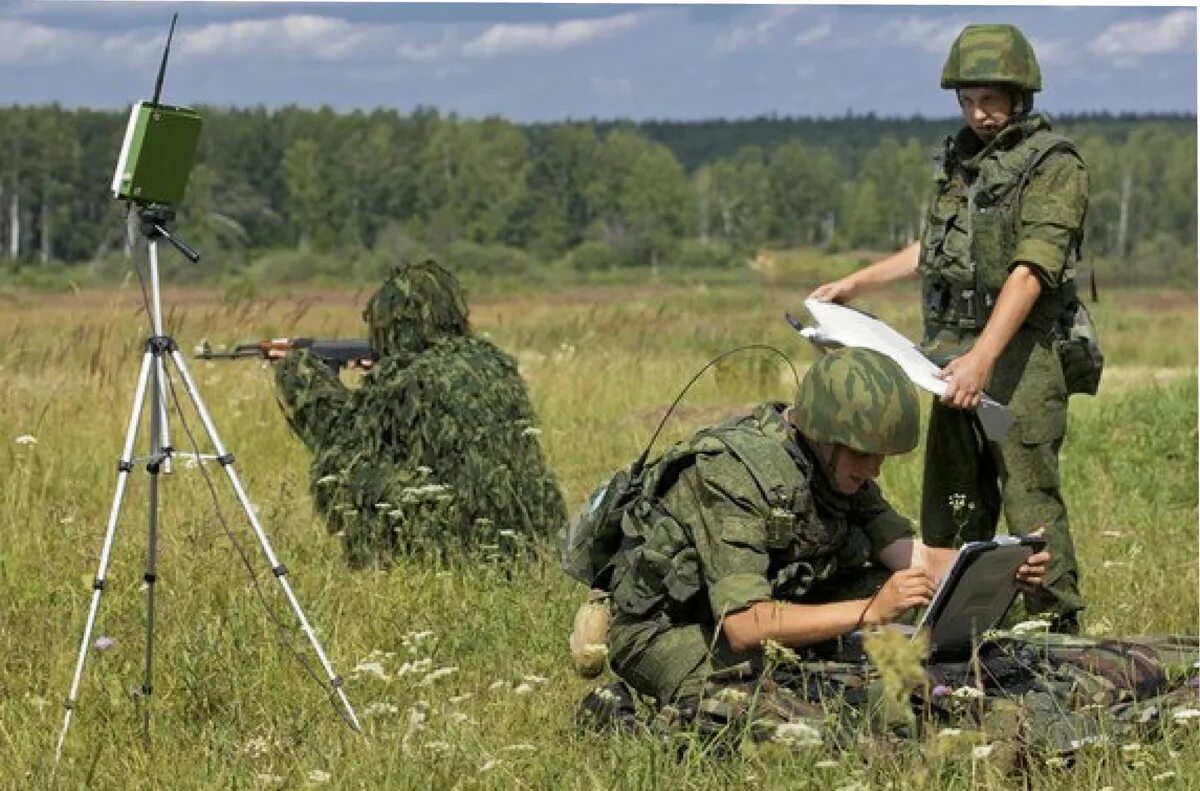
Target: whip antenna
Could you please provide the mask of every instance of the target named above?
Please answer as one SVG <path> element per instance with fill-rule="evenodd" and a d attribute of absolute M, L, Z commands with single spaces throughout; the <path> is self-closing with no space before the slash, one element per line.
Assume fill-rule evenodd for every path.
<path fill-rule="evenodd" d="M 158 106 L 160 98 L 170 49 L 170 46 L 178 15 L 176 11 L 173 15 L 159 70 L 156 79 L 153 97 L 150 103 L 153 106 Z"/>

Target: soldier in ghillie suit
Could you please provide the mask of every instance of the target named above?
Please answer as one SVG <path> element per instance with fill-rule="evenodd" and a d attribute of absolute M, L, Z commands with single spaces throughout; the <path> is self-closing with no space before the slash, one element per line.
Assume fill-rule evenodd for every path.
<path fill-rule="evenodd" d="M 347 560 L 355 567 L 387 562 L 392 552 L 511 550 L 521 543 L 530 548 L 566 519 L 561 493 L 541 454 L 533 409 L 514 360 L 491 343 L 470 333 L 466 300 L 454 275 L 432 261 L 397 268 L 373 296 L 363 314 L 377 360 L 358 389 L 348 389 L 327 365 L 302 349 L 288 354 L 276 368 L 276 380 L 290 424 L 314 454 L 311 472 L 314 501 L 331 531 L 342 536 Z"/>
<path fill-rule="evenodd" d="M 952 46 L 942 73 L 941 88 L 954 89 L 966 126 L 944 142 L 935 170 L 935 189 L 920 239 L 897 253 L 812 292 L 817 299 L 845 302 L 891 282 L 919 276 L 923 284 L 924 352 L 943 369 L 947 392 L 932 408 L 927 435 L 921 521 L 923 542 L 932 547 L 947 548 L 993 536 L 1002 510 L 1010 533 L 1022 536 L 1042 527 L 1053 559 L 1041 589 L 1024 597 L 1027 612 L 1049 614 L 1056 632 L 1077 633 L 1082 602 L 1078 571 L 1057 464 L 1066 429 L 1068 395 L 1096 390 L 1099 360 L 1063 354 L 1076 346 L 1062 342 L 1071 327 L 1090 322 L 1076 295 L 1075 281 L 1088 200 L 1088 171 L 1072 141 L 1052 131 L 1048 117 L 1032 113 L 1034 93 L 1041 89 L 1041 74 L 1033 49 L 1017 27 L 991 24 L 966 26 Z M 983 391 L 1011 407 L 1015 424 L 1002 442 L 985 439 L 973 412 Z"/>
<path fill-rule="evenodd" d="M 929 721 L 973 729 L 1020 749 L 1039 745 L 1066 754 L 1102 733 L 1112 720 L 1149 726 L 1173 706 L 1194 705 L 1196 692 L 1165 668 L 1186 674 L 1197 657 L 1196 641 L 1127 644 L 1044 634 L 1032 639 L 1003 632 L 978 645 L 976 654 L 924 665 L 919 640 L 867 638 L 868 663 L 860 652 L 850 659 L 838 637 L 896 621 L 932 598 L 935 580 L 914 562 L 913 526 L 889 506 L 875 481 L 887 456 L 912 451 L 918 440 L 918 400 L 911 383 L 896 362 L 874 351 L 847 348 L 828 354 L 807 371 L 793 405 L 772 402 L 676 444 L 630 479 L 618 476 L 594 495 L 568 532 L 564 565 L 569 574 L 610 596 L 611 624 L 592 640 L 606 643 L 609 665 L 622 680 L 591 692 L 580 714 L 586 724 L 640 726 L 629 687 L 652 701 L 657 713 L 653 725 L 708 734 L 847 748 L 865 735 L 917 737 Z M 1052 558 L 1041 550 L 1017 570 L 1015 584 L 1029 592 L 1037 589 Z M 613 520 L 612 508 L 619 510 L 619 545 L 602 535 Z M 633 492 L 627 499 L 609 497 L 613 485 Z"/>

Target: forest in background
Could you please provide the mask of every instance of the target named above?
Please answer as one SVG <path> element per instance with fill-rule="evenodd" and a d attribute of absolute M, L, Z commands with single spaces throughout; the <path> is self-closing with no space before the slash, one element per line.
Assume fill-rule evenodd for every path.
<path fill-rule="evenodd" d="M 173 276 L 195 281 L 241 274 L 290 283 L 316 278 L 375 279 L 394 261 L 429 255 L 477 276 L 512 275 L 548 268 L 584 274 L 629 268 L 711 268 L 743 266 L 764 249 L 807 248 L 823 252 L 894 250 L 916 237 L 930 191 L 934 152 L 940 139 L 958 127 L 956 119 L 893 119 L 864 116 L 633 123 L 590 120 L 521 126 L 497 117 L 471 121 L 430 109 L 338 113 L 328 108 L 200 108 L 205 128 L 178 221 L 180 235 L 204 253 L 203 267 L 189 267 L 168 256 L 163 263 Z M 13 106 L 0 109 L 0 274 L 7 282 L 51 283 L 57 271 L 102 283 L 125 272 L 128 241 L 121 205 L 108 192 L 127 114 L 115 111 Z M 1055 117 L 1055 128 L 1074 137 L 1089 166 L 1092 189 L 1084 254 L 1103 285 L 1195 287 L 1197 252 L 1196 120 L 1194 116 L 1090 115 Z"/>

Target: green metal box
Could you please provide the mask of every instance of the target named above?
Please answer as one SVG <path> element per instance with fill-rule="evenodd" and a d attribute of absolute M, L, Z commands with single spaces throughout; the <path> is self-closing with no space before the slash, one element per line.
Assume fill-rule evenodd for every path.
<path fill-rule="evenodd" d="M 201 117 L 192 109 L 139 101 L 133 106 L 112 183 L 112 192 L 118 199 L 132 201 L 142 205 L 157 204 L 176 206 L 182 200 L 193 163 L 201 126 Z"/>

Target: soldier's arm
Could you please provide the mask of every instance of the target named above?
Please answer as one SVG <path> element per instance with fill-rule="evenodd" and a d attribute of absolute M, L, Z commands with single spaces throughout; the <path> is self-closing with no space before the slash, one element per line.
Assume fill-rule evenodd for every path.
<path fill-rule="evenodd" d="M 847 302 L 858 296 L 898 281 L 916 277 L 918 270 L 920 243 L 914 242 L 900 250 L 880 260 L 841 279 L 819 286 L 809 294 L 810 298 L 841 303 Z"/>
<path fill-rule="evenodd" d="M 941 400 L 947 405 L 965 409 L 978 407 L 980 394 L 987 385 L 996 361 L 1028 316 L 1044 290 L 1059 288 L 1076 238 L 1081 232 L 1087 206 L 1088 176 L 1082 161 L 1068 151 L 1051 153 L 1032 173 L 1021 198 L 1019 240 L 1010 270 L 988 322 L 971 351 L 947 365 L 941 375 L 948 380 L 948 388 Z"/>
<path fill-rule="evenodd" d="M 349 401 L 350 392 L 328 365 L 305 350 L 296 350 L 291 352 L 276 365 L 274 373 L 281 406 L 292 428 L 310 449 L 314 451 L 331 441 L 337 423 Z"/>

